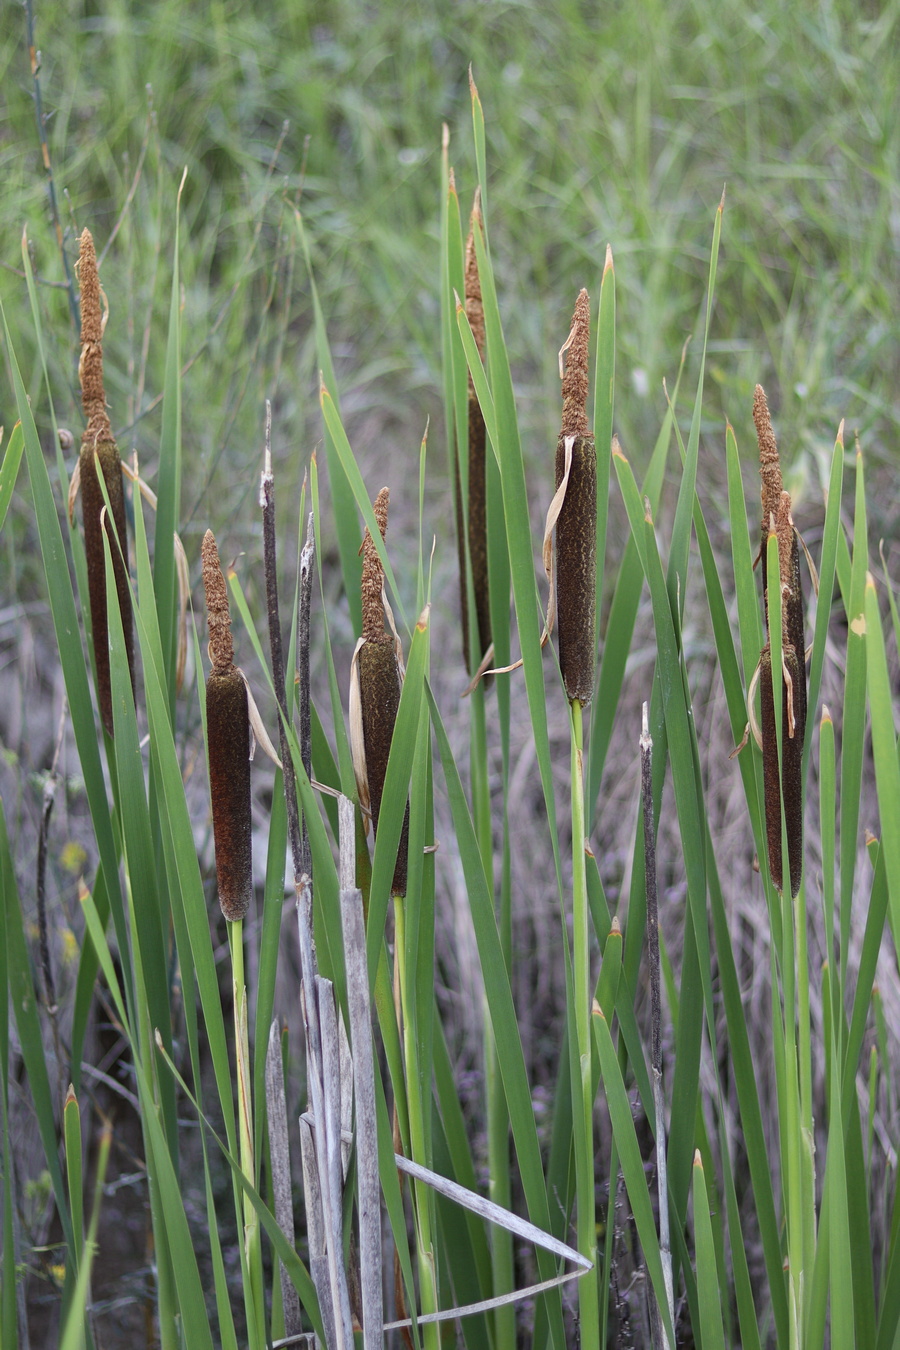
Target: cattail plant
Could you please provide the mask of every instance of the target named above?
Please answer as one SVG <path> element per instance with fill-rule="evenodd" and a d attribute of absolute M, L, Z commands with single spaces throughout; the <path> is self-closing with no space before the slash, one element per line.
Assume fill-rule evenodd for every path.
<path fill-rule="evenodd" d="M 132 614 L 127 572 L 127 541 L 122 466 L 106 406 L 103 378 L 102 338 L 107 317 L 101 313 L 101 291 L 95 249 L 90 231 L 85 227 L 80 238 L 79 271 L 81 295 L 81 350 L 79 374 L 86 425 L 82 439 L 78 469 L 80 482 L 92 628 L 100 712 L 105 729 L 112 737 L 113 723 L 107 618 L 106 574 L 101 522 L 105 501 L 94 462 L 97 455 L 110 505 L 119 547 L 112 546 L 112 558 L 129 667 L 134 685 L 134 650 Z"/>
<path fill-rule="evenodd" d="M 592 698 L 595 667 L 596 517 L 596 455 L 594 438 L 588 427 L 586 404 L 588 388 L 588 356 L 590 313 L 588 292 L 582 288 L 576 301 L 570 334 L 560 354 L 566 353 L 565 371 L 561 372 L 563 403 L 562 423 L 556 451 L 556 496 L 565 488 L 556 522 L 556 604 L 559 635 L 559 662 L 568 699 L 586 706 Z"/>
<path fill-rule="evenodd" d="M 362 807 L 370 813 L 374 832 L 377 838 L 378 822 L 390 749 L 400 698 L 403 670 L 399 638 L 385 630 L 385 613 L 391 614 L 383 596 L 384 572 L 376 547 L 367 528 L 362 546 L 363 560 L 361 587 L 362 609 L 362 634 L 354 652 L 351 671 L 350 706 L 352 747 L 356 779 Z M 392 895 L 406 895 L 409 809 L 407 805 L 392 885 Z M 383 540 L 386 534 L 389 498 L 388 487 L 383 487 L 372 505 Z"/>
<path fill-rule="evenodd" d="M 761 731 L 767 842 L 770 876 L 779 892 L 783 883 L 782 823 L 782 800 L 788 845 L 788 865 L 792 898 L 798 893 L 802 872 L 803 833 L 802 794 L 802 765 L 807 707 L 803 606 L 797 539 L 792 516 L 790 494 L 783 489 L 778 453 L 764 392 L 758 384 L 755 391 L 753 410 L 759 445 L 763 512 L 760 553 L 768 640 L 760 656 Z M 771 612 L 767 558 L 768 539 L 774 534 L 777 539 L 781 625 L 782 736 L 780 773 L 778 756 L 771 646 Z"/>
<path fill-rule="evenodd" d="M 250 777 L 250 727 L 247 692 L 243 677 L 235 665 L 227 591 L 214 535 L 208 529 L 202 544 L 202 567 L 209 626 L 209 654 L 212 666 L 206 685 L 207 728 L 210 784 L 218 893 L 223 916 L 232 923 L 244 918 L 249 908 L 252 891 L 251 810 Z"/>
<path fill-rule="evenodd" d="M 469 674 L 474 675 L 482 659 L 489 651 L 492 641 L 489 594 L 486 500 L 486 426 L 470 372 L 468 378 L 468 479 L 467 512 L 463 515 L 458 462 L 456 476 L 458 536 L 460 568 L 461 607 L 464 657 Z M 465 311 L 481 361 L 485 358 L 485 319 L 473 232 L 481 227 L 480 190 L 476 190 L 465 254 Z M 466 579 L 466 540 L 467 538 L 480 653 L 473 658 L 470 647 L 468 589 Z"/>

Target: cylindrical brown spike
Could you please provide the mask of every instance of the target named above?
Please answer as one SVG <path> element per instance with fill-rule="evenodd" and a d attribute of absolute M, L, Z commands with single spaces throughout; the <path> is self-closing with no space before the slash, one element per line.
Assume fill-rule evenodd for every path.
<path fill-rule="evenodd" d="M 207 680 L 206 697 L 209 771 L 218 892 L 221 909 L 226 919 L 233 922 L 245 918 L 252 896 L 251 792 L 250 775 L 250 731 L 247 690 L 242 676 L 234 664 L 227 591 L 214 535 L 208 530 L 202 543 L 202 561 L 210 637 L 209 650 L 213 668 Z"/>
<path fill-rule="evenodd" d="M 797 656 L 799 668 L 794 697 L 795 718 L 799 716 L 805 727 L 807 698 L 805 650 L 804 609 L 801 585 L 798 542 L 791 513 L 791 498 L 784 490 L 780 497 L 776 519 L 776 531 L 779 553 L 779 567 L 782 590 L 782 614 L 784 641 L 786 645 L 792 646 Z"/>
<path fill-rule="evenodd" d="M 794 736 L 789 735 L 789 691 L 783 675 L 779 681 L 782 691 L 782 765 L 779 777 L 771 652 L 768 643 L 760 657 L 760 692 L 765 814 L 770 877 L 777 890 L 782 890 L 783 872 L 781 821 L 782 793 L 788 846 L 788 867 L 792 898 L 798 893 L 802 877 L 803 839 L 802 790 L 802 760 L 805 729 L 805 698 L 801 716 L 795 699 L 794 708 Z M 784 664 L 796 691 L 800 678 L 800 669 L 796 651 L 786 643 L 783 649 Z"/>
<path fill-rule="evenodd" d="M 400 698 L 401 688 L 398 665 L 393 643 L 389 640 L 385 642 L 364 642 L 358 653 L 360 701 L 361 706 L 366 768 L 373 827 L 376 838 L 387 767 Z M 407 803 L 391 891 L 396 895 L 406 895 L 407 876 L 409 807 Z"/>
<path fill-rule="evenodd" d="M 556 524 L 556 585 L 560 666 L 568 698 L 586 705 L 592 697 L 596 662 L 595 616 L 596 590 L 596 453 L 593 435 L 588 429 L 586 402 L 588 387 L 587 367 L 590 318 L 588 293 L 583 288 L 577 299 L 567 350 L 568 354 L 562 383 L 563 403 L 562 427 L 556 450 L 556 487 L 560 486 L 564 477 L 567 439 L 572 438 L 571 467 L 565 496 Z"/>
<path fill-rule="evenodd" d="M 250 734 L 247 691 L 242 677 L 234 666 L 224 672 L 211 671 L 207 681 L 206 695 L 210 782 L 218 894 L 220 906 L 226 919 L 233 922 L 245 918 L 252 896 L 251 799 L 250 770 Z"/>
<path fill-rule="evenodd" d="M 362 641 L 357 655 L 359 692 L 366 777 L 374 832 L 377 838 L 378 820 L 393 732 L 400 700 L 401 679 L 393 637 L 385 630 L 382 594 L 383 567 L 367 528 L 363 542 L 363 563 L 361 589 L 363 620 Z M 391 892 L 405 895 L 407 880 L 408 828 L 408 809 L 407 805 Z M 383 540 L 386 535 L 389 495 L 386 486 L 379 493 L 372 506 Z"/>
<path fill-rule="evenodd" d="M 124 493 L 121 462 L 106 409 L 102 365 L 102 326 L 99 279 L 93 240 L 86 228 L 80 239 L 79 275 L 81 291 L 82 349 L 79 367 L 84 412 L 87 420 L 79 458 L 86 559 L 99 706 L 103 723 L 110 736 L 114 735 L 109 658 L 105 562 L 101 517 L 105 504 L 95 465 L 96 453 L 108 494 L 118 546 L 111 538 L 112 559 L 130 674 L 134 688 L 134 649 L 132 612 L 127 572 L 128 553 Z"/>
<path fill-rule="evenodd" d="M 465 576 L 464 553 L 460 539 L 462 610 L 464 651 L 468 672 L 473 675 L 492 640 L 489 592 L 486 504 L 486 426 L 470 373 L 468 383 L 468 540 L 480 651 L 474 660 L 469 650 L 468 611 Z M 465 310 L 482 361 L 485 354 L 485 320 L 473 231 L 481 226 L 480 189 L 476 193 L 466 247 L 465 270 Z"/>
<path fill-rule="evenodd" d="M 362 548 L 363 558 L 361 584 L 362 622 L 362 637 L 367 642 L 378 642 L 390 640 L 384 629 L 384 613 L 382 601 L 382 591 L 384 579 L 383 567 L 368 528 L 365 532 Z M 389 501 L 389 489 L 383 486 L 373 504 L 373 511 L 382 539 L 386 537 Z"/>

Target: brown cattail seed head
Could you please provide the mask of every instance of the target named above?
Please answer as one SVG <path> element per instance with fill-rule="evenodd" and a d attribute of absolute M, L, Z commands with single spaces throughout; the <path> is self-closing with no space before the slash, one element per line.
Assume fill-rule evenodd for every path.
<path fill-rule="evenodd" d="M 250 729 L 247 692 L 242 675 L 234 665 L 227 592 L 214 537 L 208 530 L 202 543 L 202 564 L 210 633 L 209 652 L 213 667 L 206 684 L 207 730 L 210 784 L 218 894 L 223 916 L 232 922 L 245 918 L 252 895 L 251 793 L 250 778 Z"/>
<path fill-rule="evenodd" d="M 394 643 L 364 642 L 358 652 L 360 696 L 367 777 L 373 827 L 376 837 L 389 755 L 400 699 L 401 685 Z M 409 807 L 407 803 L 392 884 L 392 894 L 406 895 L 407 880 Z"/>
<path fill-rule="evenodd" d="M 468 470 L 467 533 L 480 649 L 474 661 L 470 652 L 469 633 L 468 596 L 466 583 L 462 504 L 457 471 L 457 518 L 459 522 L 459 554 L 464 657 L 469 674 L 473 674 L 492 641 L 490 609 L 486 513 L 486 426 L 470 373 L 468 383 Z M 480 192 L 478 188 L 475 197 L 466 247 L 465 270 L 465 303 L 466 313 L 481 359 L 485 354 L 485 329 L 484 312 L 473 232 L 481 227 Z"/>
<path fill-rule="evenodd" d="M 111 539 L 112 559 L 130 674 L 134 686 L 134 655 L 133 624 L 127 570 L 128 557 L 124 491 L 121 462 L 106 408 L 103 382 L 101 294 L 94 246 L 90 232 L 85 228 L 80 239 L 79 273 L 81 294 L 82 348 L 79 366 L 83 407 L 87 423 L 82 439 L 79 463 L 91 619 L 101 717 L 108 734 L 113 735 L 113 723 L 108 638 L 105 558 L 101 522 L 105 502 L 95 466 L 94 454 L 98 457 L 109 501 L 118 545 Z"/>
<path fill-rule="evenodd" d="M 587 369 L 590 317 L 588 292 L 582 288 L 577 299 L 567 349 L 566 364 L 562 382 L 563 404 L 562 426 L 556 450 L 556 488 L 561 486 L 565 473 L 567 439 L 572 441 L 570 472 L 565 496 L 556 524 L 556 586 L 560 666 L 568 698 L 586 705 L 592 697 L 595 671 L 596 543 L 596 453 L 593 435 L 588 429 L 586 406 L 588 387 Z"/>
<path fill-rule="evenodd" d="M 779 774 L 771 652 L 768 642 L 760 657 L 760 693 L 765 815 L 770 875 L 774 886 L 781 892 L 783 877 L 781 806 L 783 794 L 788 850 L 788 868 L 792 898 L 799 891 L 802 875 L 803 836 L 802 793 L 802 763 L 805 728 L 805 693 L 801 717 L 798 710 L 796 694 L 801 680 L 801 666 L 793 646 L 785 643 L 782 654 L 785 669 L 792 685 L 791 692 L 783 674 L 778 681 L 782 692 L 782 762 Z M 790 706 L 793 698 L 794 735 L 789 734 Z"/>
<path fill-rule="evenodd" d="M 209 655 L 214 671 L 221 674 L 232 668 L 234 656 L 227 588 L 220 562 L 216 541 L 211 531 L 207 530 L 201 546 L 202 571 L 206 600 L 209 631 Z"/>
<path fill-rule="evenodd" d="M 362 546 L 363 560 L 361 586 L 362 618 L 362 635 L 366 642 L 391 642 L 390 635 L 385 631 L 382 598 L 384 575 L 381 560 L 367 527 Z M 388 519 L 389 491 L 387 487 L 382 487 L 373 504 L 373 511 L 383 540 L 385 539 Z"/>
<path fill-rule="evenodd" d="M 588 354 L 590 323 L 590 305 L 588 293 L 583 287 L 577 298 L 572 321 L 572 326 L 566 348 L 567 354 L 564 374 L 562 378 L 563 413 L 561 435 L 587 435 L 589 430 L 586 408 L 588 388 Z"/>
<path fill-rule="evenodd" d="M 480 187 L 476 191 L 470 221 L 470 228 L 466 243 L 465 258 L 465 311 L 480 355 L 483 361 L 485 353 L 485 328 L 484 311 L 475 244 L 475 231 L 482 228 L 482 218 L 480 200 Z"/>
<path fill-rule="evenodd" d="M 363 633 L 357 656 L 357 673 L 362 726 L 365 769 L 373 828 L 376 836 L 391 743 L 400 699 L 401 679 L 394 639 L 385 629 L 382 595 L 383 567 L 367 528 L 363 542 L 363 563 L 361 587 Z M 408 809 L 407 805 L 391 892 L 398 895 L 406 893 L 408 842 Z M 383 540 L 387 529 L 389 494 L 386 486 L 379 493 L 373 505 L 373 511 Z"/>
<path fill-rule="evenodd" d="M 778 542 L 783 644 L 786 651 L 790 648 L 795 653 L 798 667 L 792 690 L 791 709 L 795 735 L 799 734 L 802 749 L 807 709 L 804 616 L 800 577 L 799 550 L 791 512 L 791 496 L 784 490 L 781 495 L 775 521 L 776 537 Z"/>
<path fill-rule="evenodd" d="M 753 408 L 753 418 L 757 434 L 760 464 L 762 515 L 761 530 L 761 564 L 764 595 L 767 587 L 766 543 L 770 527 L 770 518 L 777 515 L 783 486 L 778 452 L 765 393 L 761 385 L 757 384 L 754 391 Z"/>

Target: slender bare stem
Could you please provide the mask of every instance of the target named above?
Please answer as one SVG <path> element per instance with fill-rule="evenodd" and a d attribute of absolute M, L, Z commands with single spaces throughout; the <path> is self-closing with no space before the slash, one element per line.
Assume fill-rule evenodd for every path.
<path fill-rule="evenodd" d="M 656 1126 L 657 1171 L 660 1247 L 670 1320 L 674 1326 L 674 1298 L 669 1223 L 664 1105 L 662 1077 L 660 960 L 652 778 L 652 739 L 649 732 L 647 703 L 642 708 L 642 732 L 640 737 L 642 806 L 643 810 L 648 948 L 651 994 L 651 1058 Z M 656 1297 L 651 1288 L 650 1302 L 654 1344 L 665 1350 L 670 1350 L 667 1334 L 663 1325 Z"/>

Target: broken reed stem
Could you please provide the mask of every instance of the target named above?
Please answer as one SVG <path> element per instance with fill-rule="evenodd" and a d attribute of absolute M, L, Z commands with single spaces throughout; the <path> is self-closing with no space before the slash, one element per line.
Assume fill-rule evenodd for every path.
<path fill-rule="evenodd" d="M 45 1003 L 48 1012 L 53 1016 L 58 1011 L 50 951 L 46 909 L 46 868 L 50 822 L 59 780 L 58 768 L 64 735 L 68 708 L 67 698 L 63 697 L 56 741 L 52 763 L 43 788 L 41 816 L 37 847 L 36 872 L 36 894 L 39 936 L 39 944 Z"/>
<path fill-rule="evenodd" d="M 470 372 L 468 378 L 468 463 L 467 538 L 480 651 L 473 656 L 470 650 L 468 599 L 465 569 L 465 552 L 460 537 L 462 615 L 464 652 L 468 673 L 473 676 L 492 641 L 489 589 L 487 532 L 486 471 L 486 426 Z M 465 310 L 476 346 L 483 363 L 485 356 L 485 319 L 475 245 L 475 230 L 482 230 L 480 187 L 475 195 L 465 253 Z"/>
<path fill-rule="evenodd" d="M 297 640 L 297 692 L 299 723 L 299 744 L 301 757 L 307 776 L 312 778 L 311 741 L 310 681 L 310 633 L 313 568 L 315 552 L 314 517 L 311 511 L 308 517 L 306 541 L 301 551 L 299 570 L 300 574 Z M 300 862 L 302 875 L 308 875 L 312 880 L 312 861 L 305 812 L 302 823 Z"/>
<path fill-rule="evenodd" d="M 277 1018 L 271 1024 L 266 1060 L 266 1113 L 275 1217 L 280 1229 L 293 1248 L 295 1240 L 289 1147 L 281 1036 Z M 302 1324 L 299 1297 L 284 1265 L 279 1261 L 279 1268 L 285 1331 L 288 1337 L 300 1333 Z"/>
<path fill-rule="evenodd" d="M 674 1294 L 668 1208 L 665 1110 L 662 1077 L 661 1022 L 661 980 L 657 884 L 652 783 L 652 739 L 649 731 L 647 702 L 642 705 L 642 730 L 640 738 L 642 811 L 643 815 L 648 953 L 651 994 L 651 1061 L 656 1129 L 657 1178 L 660 1248 L 670 1319 L 674 1327 Z M 650 1285 L 649 1291 L 654 1343 L 665 1350 L 669 1350 L 668 1340 L 654 1291 Z"/>
<path fill-rule="evenodd" d="M 382 563 L 367 528 L 362 545 L 363 559 L 361 586 L 362 614 L 362 637 L 357 646 L 351 676 L 351 698 L 355 708 L 358 704 L 358 726 L 352 730 L 357 740 L 354 757 L 362 804 L 368 801 L 374 833 L 377 840 L 378 823 L 390 750 L 400 699 L 402 679 L 394 637 L 385 630 L 385 613 L 382 595 L 384 580 Z M 409 808 L 407 803 L 392 883 L 392 895 L 405 895 L 407 882 Z M 383 540 L 386 534 L 390 491 L 384 486 L 373 504 L 373 511 Z M 357 719 L 351 711 L 351 723 Z"/>
<path fill-rule="evenodd" d="M 106 407 L 103 375 L 101 291 L 93 239 L 86 227 L 80 237 L 79 274 L 81 289 L 81 351 L 79 373 L 86 424 L 79 457 L 79 469 L 91 620 L 97 679 L 97 693 L 102 721 L 108 734 L 113 736 L 113 722 L 107 612 L 106 576 L 102 521 L 105 504 L 94 458 L 99 462 L 110 506 L 118 547 L 110 536 L 112 560 L 132 687 L 135 683 L 133 625 L 128 574 L 128 551 L 122 466 Z"/>
<path fill-rule="evenodd" d="M 595 672 L 596 542 L 596 454 L 593 434 L 589 431 L 586 404 L 588 388 L 588 354 L 590 323 L 589 296 L 583 288 L 576 301 L 570 334 L 560 354 L 566 353 L 565 371 L 562 376 L 563 413 L 556 453 L 556 489 L 566 480 L 565 494 L 556 523 L 556 601 L 560 667 L 568 699 L 586 706 L 592 698 Z"/>
<path fill-rule="evenodd" d="M 206 686 L 207 732 L 209 755 L 209 773 L 219 902 L 225 919 L 232 923 L 243 919 L 249 909 L 252 893 L 251 793 L 250 776 L 250 731 L 247 690 L 242 675 L 234 664 L 227 591 L 214 536 L 208 529 L 202 544 L 203 577 L 209 622 L 209 653 L 212 666 Z"/>

